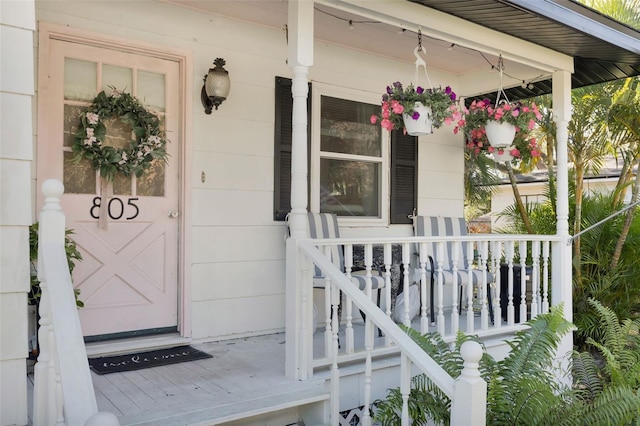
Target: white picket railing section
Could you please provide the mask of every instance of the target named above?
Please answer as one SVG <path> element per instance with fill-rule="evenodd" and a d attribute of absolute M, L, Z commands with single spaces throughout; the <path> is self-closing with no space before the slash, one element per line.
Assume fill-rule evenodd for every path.
<path fill-rule="evenodd" d="M 38 257 L 38 277 L 41 288 L 41 297 L 39 305 L 40 325 L 38 333 L 40 352 L 34 370 L 34 388 L 33 421 L 34 426 L 66 425 L 72 426 L 89 425 L 117 426 L 119 422 L 114 414 L 98 412 L 97 405 L 86 352 L 65 252 L 65 217 L 59 202 L 65 188 L 60 181 L 51 179 L 44 182 L 42 186 L 45 202 L 39 218 Z"/>
<path fill-rule="evenodd" d="M 364 247 L 364 265 L 367 276 L 378 273 L 372 254 L 374 246 L 382 247 L 384 255 L 382 270 L 386 283 L 382 298 L 391 301 L 392 247 L 399 245 L 402 255 L 401 291 L 409 295 L 409 287 L 415 280 L 420 290 L 421 306 L 417 321 L 409 321 L 409 303 L 404 303 L 403 323 L 423 333 L 437 331 L 450 343 L 459 331 L 485 338 L 493 336 L 504 336 L 524 328 L 523 323 L 540 313 L 549 312 L 552 250 L 561 247 L 561 238 L 557 236 L 487 234 L 457 237 L 356 238 L 298 240 L 299 256 L 300 298 L 300 378 L 312 377 L 315 369 L 330 367 L 332 371 L 332 424 L 338 424 L 339 370 L 341 365 L 359 360 L 365 362 L 365 405 L 363 424 L 370 424 L 367 407 L 371 402 L 372 363 L 377 357 L 399 352 L 401 363 L 400 389 L 405 399 L 402 424 L 409 424 L 406 400 L 409 396 L 411 363 L 437 384 L 452 401 L 452 407 L 466 407 L 459 410 L 452 409 L 452 424 L 485 424 L 486 385 L 477 371 L 477 363 L 482 354 L 480 349 L 465 347 L 462 352 L 466 367 L 456 382 L 416 345 L 392 320 L 389 301 L 381 310 L 373 301 L 370 279 L 362 292 L 352 284 L 348 277 L 351 273 L 354 246 Z M 428 299 L 430 281 L 427 247 L 435 244 L 436 250 L 445 250 L 448 242 L 454 277 L 475 273 L 481 276 L 479 285 L 462 287 L 462 296 L 457 281 L 452 285 L 444 285 L 441 272 L 436 282 L 434 307 L 435 323 L 431 323 Z M 312 325 L 314 304 L 312 286 L 313 263 L 321 269 L 326 277 L 323 320 L 318 323 L 318 332 L 325 334 L 320 348 L 314 346 Z M 337 245 L 344 246 L 346 274 L 338 269 L 329 259 L 330 248 Z M 364 314 L 364 339 L 358 339 L 353 314 L 356 309 Z M 465 270 L 462 258 L 475 259 Z M 447 266 L 437 263 L 435 269 L 441 271 Z M 381 330 L 383 337 L 375 337 L 375 329 Z M 340 292 L 345 295 L 340 301 Z"/>

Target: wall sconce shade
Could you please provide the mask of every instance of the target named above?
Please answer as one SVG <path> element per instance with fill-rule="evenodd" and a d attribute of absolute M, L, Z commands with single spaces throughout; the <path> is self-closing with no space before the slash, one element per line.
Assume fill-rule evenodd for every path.
<path fill-rule="evenodd" d="M 213 63 L 215 67 L 209 69 L 208 73 L 204 77 L 204 84 L 201 93 L 201 100 L 207 114 L 211 114 L 213 107 L 217 110 L 219 106 L 227 97 L 230 91 L 230 80 L 228 71 L 224 69 L 225 60 L 217 57 Z"/>

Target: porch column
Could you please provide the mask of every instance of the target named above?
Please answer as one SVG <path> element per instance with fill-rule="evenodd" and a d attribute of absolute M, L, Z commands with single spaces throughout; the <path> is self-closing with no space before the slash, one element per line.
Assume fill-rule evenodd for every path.
<path fill-rule="evenodd" d="M 313 63 L 313 39 L 314 27 L 313 22 L 314 4 L 313 0 L 289 0 L 288 5 L 288 63 L 293 72 L 292 89 L 293 103 L 292 126 L 291 193 L 291 211 L 289 215 L 289 228 L 291 235 L 286 244 L 286 363 L 285 370 L 288 378 L 303 379 L 309 375 L 310 365 L 306 362 L 312 355 L 305 352 L 312 347 L 304 342 L 312 334 L 307 332 L 311 324 L 312 311 L 305 302 L 313 299 L 301 289 L 302 276 L 301 269 L 303 259 L 298 259 L 297 240 L 306 237 L 306 224 L 308 175 L 307 164 L 307 125 L 308 69 Z"/>
<path fill-rule="evenodd" d="M 572 321 L 573 315 L 572 299 L 573 295 L 572 276 L 572 251 L 569 233 L 569 182 L 567 141 L 568 143 L 568 124 L 571 118 L 571 74 L 567 71 L 555 71 L 552 82 L 554 120 L 557 127 L 556 139 L 557 143 L 556 151 L 557 169 L 557 234 L 562 240 L 553 247 L 552 289 L 551 300 L 552 307 L 563 302 L 563 313 L 566 321 Z M 556 356 L 559 360 L 560 368 L 565 372 L 569 370 L 569 355 L 573 347 L 573 333 L 568 333 L 559 344 Z M 566 385 L 571 385 L 569 377 L 563 376 L 567 381 Z"/>
<path fill-rule="evenodd" d="M 0 60 L 2 67 L 0 84 L 0 286 L 0 425 L 23 425 L 28 423 L 26 361 L 28 354 L 28 337 L 34 330 L 28 330 L 27 294 L 30 287 L 29 258 L 29 226 L 33 219 L 31 169 L 33 158 L 33 147 L 32 108 L 34 92 L 34 80 L 33 39 L 36 28 L 34 0 L 18 1 L 0 1 Z"/>

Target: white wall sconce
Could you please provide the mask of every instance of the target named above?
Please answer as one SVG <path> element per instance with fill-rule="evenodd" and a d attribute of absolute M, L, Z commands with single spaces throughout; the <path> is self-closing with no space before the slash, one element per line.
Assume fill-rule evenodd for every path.
<path fill-rule="evenodd" d="M 204 84 L 201 93 L 201 100 L 207 114 L 211 114 L 213 107 L 217 110 L 220 104 L 227 98 L 230 91 L 230 80 L 228 71 L 224 69 L 225 60 L 217 57 L 213 63 L 215 67 L 209 69 L 208 73 L 204 77 Z"/>

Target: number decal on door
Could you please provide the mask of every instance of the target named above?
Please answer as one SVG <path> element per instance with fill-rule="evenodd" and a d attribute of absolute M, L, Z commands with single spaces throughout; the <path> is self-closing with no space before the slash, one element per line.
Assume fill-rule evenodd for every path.
<path fill-rule="evenodd" d="M 131 215 L 126 217 L 125 220 L 130 220 L 134 219 L 138 216 L 140 211 L 139 208 L 135 202 L 140 198 L 136 197 L 128 198 L 126 205 L 120 197 L 114 197 L 109 200 L 107 207 L 107 211 L 111 220 L 121 220 L 125 214 L 125 209 L 128 213 L 130 210 Z M 93 203 L 90 209 L 90 214 L 92 218 L 99 219 L 99 210 L 101 206 L 102 198 L 97 196 L 93 198 Z"/>

